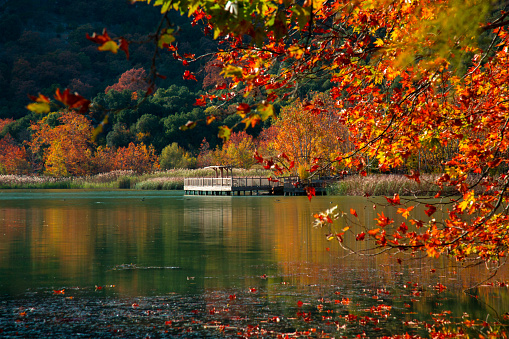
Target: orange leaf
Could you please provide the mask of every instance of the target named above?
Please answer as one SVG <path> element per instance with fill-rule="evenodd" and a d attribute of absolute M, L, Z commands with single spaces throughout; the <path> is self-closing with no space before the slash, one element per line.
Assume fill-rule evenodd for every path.
<path fill-rule="evenodd" d="M 414 206 L 411 206 L 407 208 L 398 208 L 397 213 L 401 214 L 405 219 L 407 219 L 409 215 L 410 211 L 412 211 L 414 208 Z"/>
<path fill-rule="evenodd" d="M 368 234 L 372 236 L 374 236 L 379 233 L 380 229 L 381 228 L 375 228 L 377 229 L 368 230 Z"/>
<path fill-rule="evenodd" d="M 353 216 L 358 217 L 358 215 L 355 209 L 351 208 L 350 211 L 350 212 Z"/>
<path fill-rule="evenodd" d="M 392 205 L 399 205 L 400 203 L 400 198 L 398 194 L 394 194 L 394 197 L 392 199 L 387 197 L 385 197 L 388 202 Z"/>

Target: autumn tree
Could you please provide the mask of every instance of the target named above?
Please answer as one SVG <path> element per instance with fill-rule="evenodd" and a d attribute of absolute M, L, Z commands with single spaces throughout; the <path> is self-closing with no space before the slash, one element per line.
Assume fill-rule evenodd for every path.
<path fill-rule="evenodd" d="M 26 174 L 30 171 L 30 166 L 28 161 L 25 147 L 17 145 L 8 133 L 4 138 L 0 139 L 0 174 Z"/>
<path fill-rule="evenodd" d="M 287 169 L 293 174 L 307 170 L 312 173 L 321 168 L 322 170 L 336 158 L 338 152 L 344 152 L 351 148 L 348 132 L 339 117 L 338 110 L 333 104 L 323 101 L 329 98 L 322 95 L 317 95 L 310 101 L 303 101 L 298 99 L 283 108 L 271 127 L 273 131 L 273 138 L 269 141 L 271 149 L 283 163 L 287 163 L 286 159 L 291 159 Z"/>
<path fill-rule="evenodd" d="M 158 158 L 153 147 L 142 144 L 129 143 L 128 147 L 119 147 L 116 151 L 114 158 L 114 169 L 123 170 L 132 170 L 138 173 L 148 172 L 156 169 L 159 167 L 158 162 Z"/>
<path fill-rule="evenodd" d="M 56 176 L 79 175 L 84 175 L 90 173 L 91 167 L 92 145 L 92 136 L 93 128 L 90 122 L 85 116 L 72 112 L 60 112 L 57 119 L 59 123 L 56 127 L 51 127 L 47 122 L 53 115 L 46 116 L 37 123 L 32 125 L 33 137 L 30 146 L 32 152 L 40 155 L 44 166 L 44 172 L 49 175 Z"/>
<path fill-rule="evenodd" d="M 203 81 L 203 89 L 207 89 L 211 87 L 217 88 L 218 87 L 225 86 L 228 82 L 221 73 L 222 69 L 222 66 L 220 62 L 216 60 L 211 60 L 205 64 L 204 68 L 205 74 Z"/>
<path fill-rule="evenodd" d="M 253 156 L 255 149 L 255 144 L 252 136 L 243 131 L 238 132 L 234 132 L 231 136 L 228 141 L 217 147 L 212 154 L 213 163 L 217 165 L 224 165 L 248 169 L 252 167 L 255 163 Z"/>
<path fill-rule="evenodd" d="M 147 91 L 149 85 L 147 79 L 147 75 L 146 71 L 142 68 L 133 68 L 123 73 L 116 84 L 106 87 L 105 94 L 112 90 L 119 92 L 126 90 L 132 92 L 143 91 Z"/>
<path fill-rule="evenodd" d="M 206 167 L 212 165 L 213 161 L 212 154 L 213 150 L 210 149 L 210 145 L 207 141 L 205 137 L 199 147 L 199 152 L 197 158 L 197 167 L 200 168 Z"/>
<path fill-rule="evenodd" d="M 173 143 L 168 145 L 163 149 L 159 158 L 160 169 L 188 168 L 194 168 L 196 165 L 196 159 L 190 153 L 181 148 L 177 143 Z"/>

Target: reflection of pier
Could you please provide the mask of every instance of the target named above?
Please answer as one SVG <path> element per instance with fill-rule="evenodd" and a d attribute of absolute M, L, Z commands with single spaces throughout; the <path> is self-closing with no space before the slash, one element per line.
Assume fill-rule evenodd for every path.
<path fill-rule="evenodd" d="M 190 195 L 254 195 L 264 194 L 283 195 L 306 195 L 304 187 L 309 186 L 314 187 L 317 195 L 326 195 L 326 182 L 322 180 L 313 181 L 307 184 L 302 184 L 297 177 L 290 177 L 278 178 L 277 180 L 265 177 L 232 177 L 232 167 L 222 166 L 210 166 L 216 173 L 216 177 L 184 178 L 184 193 Z"/>

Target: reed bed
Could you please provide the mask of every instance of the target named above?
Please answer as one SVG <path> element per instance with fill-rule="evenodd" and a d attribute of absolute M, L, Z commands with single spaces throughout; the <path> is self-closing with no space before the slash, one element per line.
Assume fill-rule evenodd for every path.
<path fill-rule="evenodd" d="M 404 175 L 388 174 L 373 174 L 365 177 L 356 175 L 349 176 L 328 186 L 328 194 L 332 195 L 355 196 L 361 196 L 365 195 L 374 196 L 390 196 L 397 194 L 404 196 L 434 196 L 440 189 L 435 183 L 440 175 L 436 174 L 421 174 L 419 183 L 413 180 L 408 179 Z M 444 187 L 443 193 L 453 194 L 457 192 L 453 187 Z"/>
<path fill-rule="evenodd" d="M 119 170 L 100 174 L 81 177 L 70 177 L 58 178 L 43 176 L 0 175 L 0 189 L 105 189 L 129 189 L 152 190 L 182 190 L 184 185 L 184 177 L 206 177 L 215 176 L 215 171 L 211 169 L 172 169 L 174 170 L 160 171 L 138 175 L 135 171 L 125 170 Z M 269 176 L 270 172 L 265 170 L 257 169 L 250 170 L 240 169 L 233 169 L 233 176 L 245 177 L 250 176 Z"/>
<path fill-rule="evenodd" d="M 56 178 L 31 175 L 33 176 L 23 175 L 25 176 L 13 175 L 0 175 L 0 189 L 64 189 L 71 188 L 71 178 Z"/>

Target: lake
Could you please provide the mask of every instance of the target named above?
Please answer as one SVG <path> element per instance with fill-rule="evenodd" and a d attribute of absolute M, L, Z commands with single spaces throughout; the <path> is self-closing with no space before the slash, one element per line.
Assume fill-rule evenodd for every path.
<path fill-rule="evenodd" d="M 370 224 L 380 211 L 397 221 L 401 218 L 393 209 L 372 205 L 386 200 L 355 197 L 314 197 L 311 202 L 305 197 L 243 196 L 185 196 L 180 192 L 154 191 L 133 191 L 13 190 L 0 192 L 0 336 L 25 337 L 197 337 L 274 337 L 287 335 L 291 337 L 352 337 L 357 336 L 378 337 L 409 333 L 427 336 L 429 328 L 450 324 L 455 328 L 461 325 L 476 336 L 488 330 L 478 322 L 503 320 L 503 314 L 509 311 L 508 274 L 504 266 L 490 282 L 464 292 L 468 288 L 482 282 L 490 274 L 483 266 L 464 268 L 458 263 L 444 259 L 436 260 L 406 256 L 400 265 L 393 255 L 364 256 L 350 255 L 335 242 L 326 240 L 327 230 L 312 228 L 313 214 L 336 205 L 342 210 L 356 209 L 362 223 Z M 344 241 L 359 252 L 366 242 L 357 242 L 351 234 Z M 338 229 L 350 226 L 345 221 Z M 416 214 L 425 215 L 417 206 Z"/>

